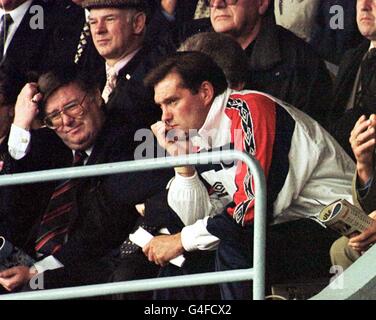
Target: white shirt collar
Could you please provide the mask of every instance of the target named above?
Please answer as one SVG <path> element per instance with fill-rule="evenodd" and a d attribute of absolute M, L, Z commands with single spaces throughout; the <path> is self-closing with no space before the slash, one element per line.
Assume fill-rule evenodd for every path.
<path fill-rule="evenodd" d="M 219 147 L 226 145 L 230 142 L 230 136 L 231 122 L 225 115 L 224 110 L 226 106 L 230 96 L 234 92 L 229 87 L 225 92 L 215 98 L 210 108 L 209 112 L 203 125 L 198 131 L 198 135 L 191 138 L 191 142 L 200 149 L 209 149 Z M 221 130 L 221 132 L 216 132 L 216 130 Z"/>
<path fill-rule="evenodd" d="M 2 16 L 6 13 L 10 14 L 14 22 L 20 24 L 23 18 L 31 4 L 33 0 L 28 0 L 13 10 L 7 12 L 2 8 L 0 8 L 0 16 Z"/>
<path fill-rule="evenodd" d="M 122 59 L 117 62 L 116 62 L 114 66 L 109 66 L 106 62 L 106 74 L 107 74 L 112 71 L 117 76 L 122 68 L 124 68 L 138 52 L 141 48 L 139 48 L 134 51 L 126 56 Z"/>

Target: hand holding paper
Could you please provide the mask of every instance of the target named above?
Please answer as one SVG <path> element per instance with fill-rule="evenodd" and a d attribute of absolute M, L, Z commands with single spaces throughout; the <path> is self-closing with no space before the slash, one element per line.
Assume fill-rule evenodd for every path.
<path fill-rule="evenodd" d="M 147 231 L 140 227 L 137 231 L 129 236 L 130 240 L 139 246 L 143 248 L 143 251 L 150 261 L 152 261 L 161 266 L 165 265 L 169 262 L 179 267 L 181 267 L 185 260 L 182 254 L 184 250 L 182 246 L 180 238 L 180 234 L 172 235 L 165 235 L 154 237 Z"/>

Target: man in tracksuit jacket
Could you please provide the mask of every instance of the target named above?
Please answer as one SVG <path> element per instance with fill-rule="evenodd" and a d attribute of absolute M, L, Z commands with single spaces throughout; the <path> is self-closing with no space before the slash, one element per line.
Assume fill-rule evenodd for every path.
<path fill-rule="evenodd" d="M 268 195 L 267 202 L 269 223 L 273 225 L 268 231 L 270 238 L 267 244 L 268 250 L 275 247 L 281 258 L 289 259 L 288 252 L 283 251 L 284 244 L 293 239 L 298 242 L 293 263 L 297 264 L 300 258 L 319 261 L 317 248 L 324 246 L 327 253 L 331 239 L 322 240 L 316 229 L 322 228 L 310 219 L 318 215 L 323 206 L 341 198 L 351 201 L 351 182 L 354 164 L 332 137 L 316 122 L 300 111 L 268 95 L 254 91 L 233 91 L 228 89 L 223 73 L 207 56 L 196 52 L 178 54 L 168 59 L 149 74 L 145 81 L 155 89 L 155 101 L 163 111 L 162 120 L 153 125 L 152 129 L 162 147 L 172 156 L 223 147 L 231 144 L 237 149 L 247 152 L 259 161 L 266 178 Z M 213 171 L 215 176 L 225 187 L 232 200 L 218 215 L 218 204 L 209 193 L 194 167 L 188 166 L 175 168 L 175 179 L 169 184 L 168 204 L 180 216 L 206 216 L 183 228 L 181 232 L 173 235 L 156 237 L 142 249 L 150 260 L 163 266 L 174 257 L 187 251 L 217 249 L 216 265 L 217 271 L 252 267 L 254 203 L 255 198 L 253 176 L 244 163 L 239 162 L 230 166 L 224 165 L 223 170 Z M 223 299 L 243 299 L 251 297 L 249 283 L 221 284 L 221 293 Z M 272 237 L 274 226 L 284 226 Z M 278 260 L 278 256 L 272 256 L 273 260 Z M 209 184 L 214 182 L 207 178 Z M 291 224 L 297 227 L 290 229 Z"/>

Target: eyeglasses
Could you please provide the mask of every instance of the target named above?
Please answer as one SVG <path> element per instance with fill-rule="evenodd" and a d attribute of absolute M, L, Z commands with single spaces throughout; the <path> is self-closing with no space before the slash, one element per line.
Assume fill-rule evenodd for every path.
<path fill-rule="evenodd" d="M 214 4 L 215 0 L 204 0 L 205 5 L 208 7 L 214 7 Z M 234 5 L 239 1 L 237 0 L 223 0 L 223 2 L 227 5 L 225 6 L 230 5 Z"/>
<path fill-rule="evenodd" d="M 49 128 L 52 129 L 56 129 L 62 126 L 63 124 L 62 114 L 64 114 L 70 117 L 75 118 L 82 116 L 84 112 L 84 109 L 82 105 L 87 95 L 85 93 L 85 95 L 80 103 L 79 104 L 76 100 L 64 106 L 62 110 L 53 112 L 47 115 L 43 120 L 44 124 Z"/>

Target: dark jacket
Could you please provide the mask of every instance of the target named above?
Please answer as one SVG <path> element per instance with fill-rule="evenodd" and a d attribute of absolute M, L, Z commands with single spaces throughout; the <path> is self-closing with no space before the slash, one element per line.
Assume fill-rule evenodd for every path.
<path fill-rule="evenodd" d="M 159 61 L 159 54 L 147 45 L 145 45 L 119 73 L 117 79 L 116 87 L 109 97 L 106 107 L 109 115 L 114 121 L 118 121 L 129 128 L 130 131 L 142 128 L 150 129 L 150 126 L 161 118 L 161 114 L 160 110 L 155 104 L 153 90 L 144 86 L 143 81 L 145 76 Z"/>
<path fill-rule="evenodd" d="M 354 202 L 354 204 L 358 207 L 363 209 L 366 214 L 370 214 L 372 212 L 376 209 L 376 200 L 375 202 L 376 196 L 376 179 L 372 179 L 371 183 L 365 194 L 364 195 L 363 193 L 361 198 L 358 191 L 359 189 L 359 185 L 357 172 L 356 172 L 353 179 L 352 186 L 352 194 Z"/>
<path fill-rule="evenodd" d="M 286 29 L 276 25 L 274 17 L 270 15 L 263 18 L 261 29 L 257 37 L 245 50 L 248 59 L 249 69 L 249 80 L 246 85 L 246 89 L 258 90 L 272 95 L 300 109 L 325 126 L 331 100 L 332 82 L 328 71 L 323 61 L 314 51 L 311 46 Z M 177 46 L 188 37 L 199 32 L 212 31 L 209 19 L 199 19 L 185 25 L 171 34 L 163 40 L 164 46 L 170 47 L 173 45 Z"/>
<path fill-rule="evenodd" d="M 365 40 L 356 48 L 350 50 L 346 52 L 341 61 L 336 79 L 335 79 L 333 91 L 333 98 L 330 112 L 328 116 L 331 123 L 335 123 L 345 112 L 347 103 L 350 98 L 356 78 L 356 76 L 363 58 L 370 46 L 370 40 Z"/>
<path fill-rule="evenodd" d="M 249 60 L 250 78 L 247 88 L 264 92 L 272 95 L 300 109 L 325 126 L 326 126 L 326 115 L 329 109 L 331 99 L 332 85 L 329 73 L 324 63 L 309 45 L 289 31 L 275 24 L 273 17 L 264 17 L 261 30 L 254 42 L 245 50 Z"/>
<path fill-rule="evenodd" d="M 48 52 L 49 41 L 48 38 L 51 26 L 51 20 L 49 19 L 51 12 L 51 4 L 47 4 L 45 1 L 34 0 L 31 5 L 31 6 L 27 11 L 21 23 L 16 31 L 8 48 L 4 59 L 1 63 L 12 63 L 23 75 L 30 71 L 40 71 L 45 68 L 46 56 Z M 43 29 L 33 29 L 30 24 L 37 18 L 36 14 L 30 9 L 34 6 L 41 6 L 43 9 Z M 38 20 L 39 24 L 41 21 L 39 18 Z"/>
<path fill-rule="evenodd" d="M 12 233 L 10 229 L 11 225 L 9 220 L 13 216 L 9 213 L 10 207 L 13 205 L 10 203 L 12 192 L 11 188 L 0 187 L 0 235 L 6 238 L 6 239 L 10 239 Z M 0 175 L 6 174 L 10 172 L 10 168 L 6 164 L 10 162 L 6 159 L 9 157 L 8 149 L 8 145 L 7 143 L 8 139 L 6 138 L 0 145 Z"/>
<path fill-rule="evenodd" d="M 138 215 L 135 209 L 135 205 L 144 202 L 147 198 L 163 189 L 172 173 L 161 170 L 162 171 L 132 173 L 120 174 L 81 179 L 77 192 L 77 203 L 78 209 L 77 214 L 72 214 L 70 218 L 70 225 L 67 243 L 54 256 L 67 267 L 94 260 L 117 248 L 127 237 L 133 226 Z M 95 143 L 93 151 L 86 165 L 132 160 L 134 149 L 133 135 L 127 128 L 114 125 L 111 121 L 107 121 Z M 46 144 L 38 143 L 45 146 L 38 149 L 32 149 L 22 162 L 30 170 L 33 163 L 37 169 L 67 166 L 72 160 L 72 152 L 67 148 L 59 153 L 50 154 Z M 32 233 L 34 240 L 41 220 L 49 199 L 53 191 L 55 183 L 49 183 L 49 192 L 42 193 L 39 189 L 35 190 L 34 198 L 39 197 L 40 211 L 39 218 Z M 42 153 L 44 165 L 35 163 L 37 159 L 41 160 Z M 37 138 L 33 134 L 34 145 L 38 144 Z M 62 159 L 69 163 L 62 164 Z M 36 150 L 40 154 L 35 154 Z"/>
<path fill-rule="evenodd" d="M 371 108 L 365 107 L 352 108 L 346 111 L 346 107 L 351 95 L 359 68 L 363 58 L 370 46 L 370 42 L 367 40 L 355 49 L 349 50 L 344 56 L 340 65 L 337 77 L 336 78 L 334 88 L 333 99 L 328 119 L 330 132 L 350 156 L 355 160 L 349 141 L 350 134 L 356 122 L 363 113 L 368 116 L 376 111 Z"/>

